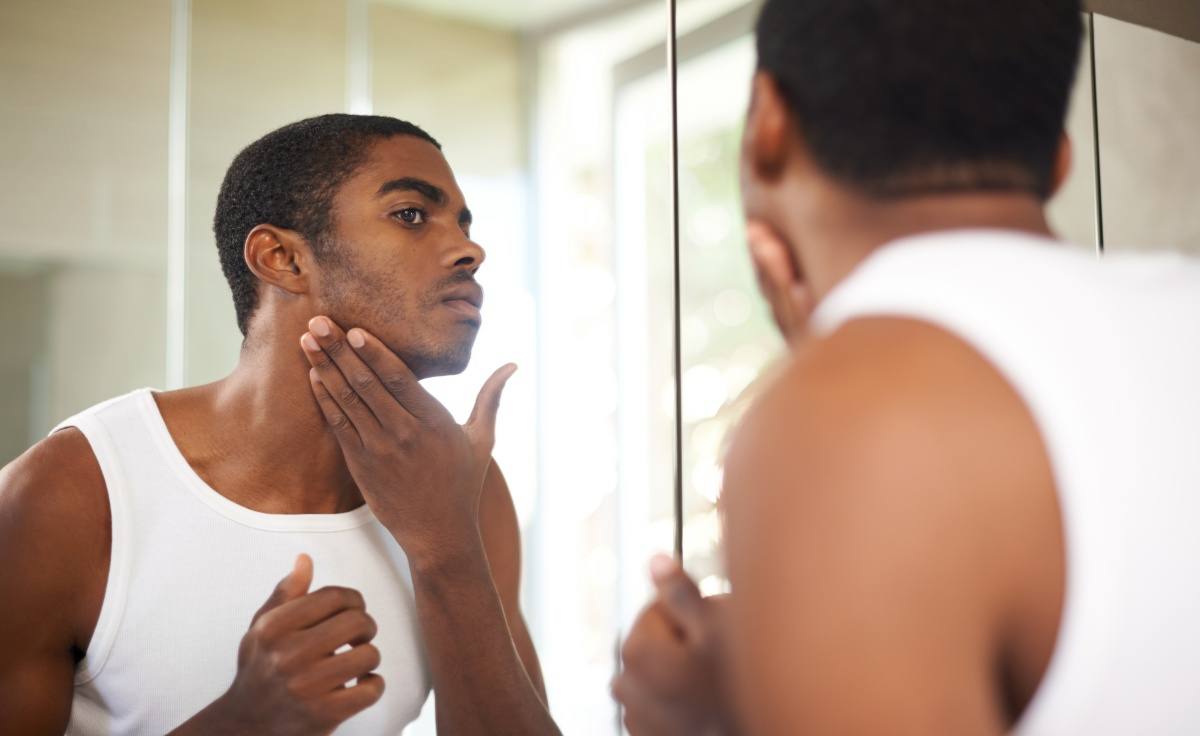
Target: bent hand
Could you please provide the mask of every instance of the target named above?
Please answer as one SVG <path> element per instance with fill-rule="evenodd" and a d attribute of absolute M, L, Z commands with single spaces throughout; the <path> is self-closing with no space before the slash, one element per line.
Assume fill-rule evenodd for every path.
<path fill-rule="evenodd" d="M 624 723 L 632 736 L 727 736 L 736 732 L 732 716 L 731 702 L 725 681 L 727 666 L 724 650 L 723 623 L 728 596 L 702 597 L 695 584 L 672 558 L 660 554 L 652 562 L 652 575 L 657 591 L 656 599 L 642 611 L 627 636 L 621 652 L 623 669 L 612 683 L 612 694 L 624 709 Z"/>
<path fill-rule="evenodd" d="M 405 362 L 374 336 L 358 327 L 345 333 L 327 317 L 315 317 L 300 342 L 311 365 L 310 377 L 313 393 L 342 450 L 352 476 L 377 518 L 392 534 L 414 564 L 479 546 L 478 511 L 483 482 L 491 460 L 497 415 L 502 389 L 517 367 L 511 363 L 500 368 L 484 383 L 469 420 L 461 426 L 420 384 Z"/>
<path fill-rule="evenodd" d="M 309 593 L 313 572 L 311 557 L 300 555 L 291 573 L 283 578 L 256 614 L 239 647 L 237 676 L 228 691 L 201 713 L 195 725 L 200 732 L 247 733 L 268 733 L 282 736 L 328 734 L 346 720 L 377 702 L 384 691 L 384 681 L 372 671 L 380 665 L 380 652 L 371 642 L 376 633 L 376 624 L 366 612 L 362 595 L 353 589 L 331 586 Z M 345 645 L 351 646 L 346 651 L 334 653 Z"/>

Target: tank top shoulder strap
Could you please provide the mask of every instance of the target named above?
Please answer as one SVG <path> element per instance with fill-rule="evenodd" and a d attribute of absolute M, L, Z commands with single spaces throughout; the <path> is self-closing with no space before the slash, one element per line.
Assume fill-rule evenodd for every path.
<path fill-rule="evenodd" d="M 111 528 L 110 562 L 102 607 L 86 653 L 76 670 L 75 684 L 83 684 L 95 678 L 104 666 L 119 627 L 129 581 L 133 539 L 131 507 L 133 503 L 126 444 L 130 438 L 129 429 L 141 416 L 140 402 L 149 397 L 150 388 L 139 390 L 108 400 L 83 411 L 59 423 L 51 433 L 72 427 L 81 432 L 87 441 L 102 473 L 110 510 Z"/>

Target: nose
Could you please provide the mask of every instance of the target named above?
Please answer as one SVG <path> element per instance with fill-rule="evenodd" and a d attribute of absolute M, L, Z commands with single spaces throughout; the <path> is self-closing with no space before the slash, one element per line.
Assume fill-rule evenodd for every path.
<path fill-rule="evenodd" d="M 465 269 L 473 273 L 479 269 L 486 257 L 486 251 L 478 244 L 468 237 L 464 237 L 447 251 L 444 262 L 447 267 L 454 270 Z"/>

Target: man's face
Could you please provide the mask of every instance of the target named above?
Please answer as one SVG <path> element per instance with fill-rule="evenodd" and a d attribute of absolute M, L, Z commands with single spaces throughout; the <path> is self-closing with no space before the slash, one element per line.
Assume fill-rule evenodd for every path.
<path fill-rule="evenodd" d="M 342 186 L 334 198 L 333 223 L 319 267 L 319 307 L 345 329 L 360 327 L 377 336 L 404 360 L 418 377 L 452 374 L 465 370 L 481 320 L 482 292 L 473 277 L 485 258 L 483 249 L 469 239 L 471 216 L 450 168 L 440 151 L 428 142 L 412 136 L 395 136 L 374 142 L 365 164 Z"/>

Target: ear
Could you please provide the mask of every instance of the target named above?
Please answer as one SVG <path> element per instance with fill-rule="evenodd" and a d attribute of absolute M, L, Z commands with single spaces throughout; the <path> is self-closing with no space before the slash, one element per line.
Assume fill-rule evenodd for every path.
<path fill-rule="evenodd" d="M 309 274 L 312 261 L 311 251 L 305 239 L 295 231 L 266 224 L 254 227 L 247 236 L 244 246 L 244 259 L 251 272 L 264 284 L 274 286 L 292 294 L 308 293 L 309 289 Z"/>
<path fill-rule="evenodd" d="M 1052 197 L 1058 192 L 1066 180 L 1070 172 L 1073 160 L 1073 143 L 1068 133 L 1064 130 L 1061 135 L 1054 165 L 1052 184 L 1050 195 Z"/>
<path fill-rule="evenodd" d="M 792 116 L 775 79 L 767 72 L 760 70 L 755 73 L 752 86 L 751 100 L 743 140 L 743 155 L 753 174 L 760 178 L 770 181 L 778 179 L 781 175 L 785 164 L 789 137 L 792 132 Z"/>

